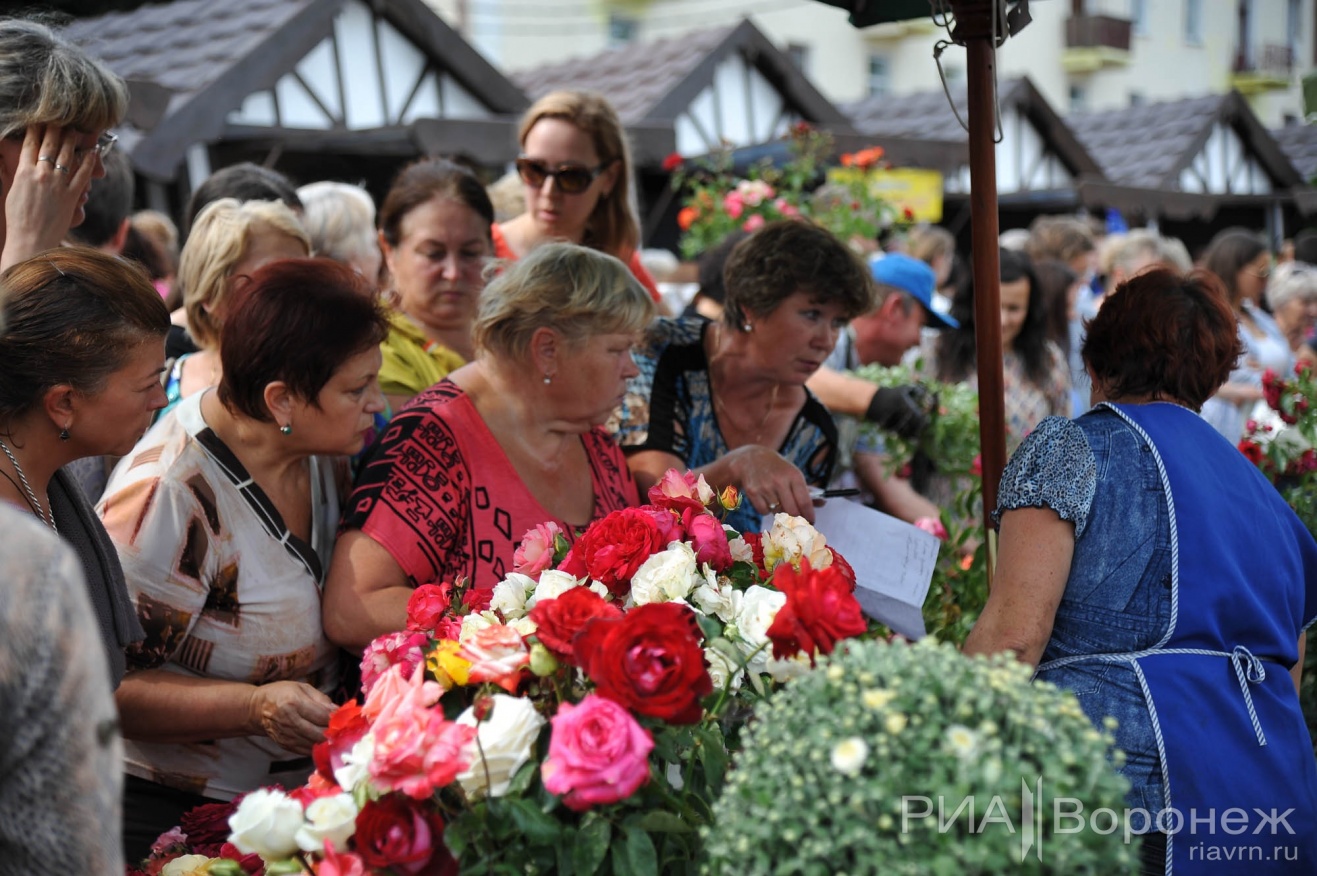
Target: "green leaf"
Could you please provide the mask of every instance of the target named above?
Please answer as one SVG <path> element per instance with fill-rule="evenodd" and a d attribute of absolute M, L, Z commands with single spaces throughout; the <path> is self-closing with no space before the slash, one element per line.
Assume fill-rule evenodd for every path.
<path fill-rule="evenodd" d="M 629 826 L 625 828 L 625 869 L 618 869 L 618 873 L 625 873 L 629 876 L 657 876 L 658 870 L 656 849 L 648 833 L 639 827 Z"/>
<path fill-rule="evenodd" d="M 535 777 L 538 767 L 537 762 L 533 759 L 522 766 L 514 776 L 504 796 L 513 797 L 520 796 L 529 788 Z"/>
<path fill-rule="evenodd" d="M 511 816 L 518 829 L 532 845 L 553 845 L 563 826 L 555 819 L 545 813 L 531 801 L 522 799 L 511 801 Z"/>
<path fill-rule="evenodd" d="M 693 832 L 694 828 L 684 820 L 674 813 L 666 810 L 654 810 L 646 813 L 633 820 L 628 819 L 628 828 L 633 826 L 647 832 L 658 833 L 673 833 L 680 834 Z"/>
<path fill-rule="evenodd" d="M 608 821 L 591 813 L 585 817 L 576 838 L 572 855 L 573 873 L 577 876 L 592 876 L 602 864 L 607 854 L 612 838 L 612 826 Z"/>
<path fill-rule="evenodd" d="M 722 635 L 723 625 L 716 617 L 705 614 L 701 612 L 695 612 L 697 620 L 706 641 L 710 641 Z"/>
<path fill-rule="evenodd" d="M 721 787 L 727 767 L 727 754 L 722 735 L 713 727 L 704 727 L 698 732 L 699 744 L 697 752 L 700 761 L 704 768 L 708 784 L 711 788 L 716 789 Z"/>

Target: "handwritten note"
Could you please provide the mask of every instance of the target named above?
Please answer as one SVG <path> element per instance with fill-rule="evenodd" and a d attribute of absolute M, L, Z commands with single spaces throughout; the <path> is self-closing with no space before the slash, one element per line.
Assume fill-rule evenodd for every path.
<path fill-rule="evenodd" d="M 855 570 L 857 581 L 856 596 L 866 614 L 912 640 L 925 635 L 922 606 L 930 585 L 940 545 L 936 537 L 900 520 L 853 501 L 833 499 L 816 509 L 815 527 L 826 537 L 827 543 L 841 553 Z"/>

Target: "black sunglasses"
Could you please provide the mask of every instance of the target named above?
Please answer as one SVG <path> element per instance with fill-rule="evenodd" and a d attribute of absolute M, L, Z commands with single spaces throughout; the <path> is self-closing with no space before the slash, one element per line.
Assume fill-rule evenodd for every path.
<path fill-rule="evenodd" d="M 587 190 L 597 177 L 614 162 L 608 161 L 594 168 L 572 165 L 564 165 L 552 170 L 543 162 L 522 156 L 516 160 L 515 165 L 520 178 L 528 185 L 538 188 L 542 186 L 546 178 L 552 177 L 560 190 L 567 194 L 578 194 Z"/>

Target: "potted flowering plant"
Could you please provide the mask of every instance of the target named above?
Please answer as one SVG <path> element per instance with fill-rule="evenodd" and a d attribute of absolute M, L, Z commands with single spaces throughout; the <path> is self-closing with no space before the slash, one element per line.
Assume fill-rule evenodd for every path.
<path fill-rule="evenodd" d="M 1263 375 L 1264 399 L 1268 409 L 1266 414 L 1247 421 L 1245 434 L 1238 447 L 1274 484 L 1308 529 L 1317 538 L 1317 389 L 1317 377 L 1310 362 L 1299 362 L 1291 377 L 1282 377 L 1269 368 Z M 1306 653 L 1299 699 L 1311 734 L 1317 741 L 1317 648 L 1309 648 Z"/>
<path fill-rule="evenodd" d="M 711 159 L 686 168 L 679 155 L 670 156 L 664 168 L 672 172 L 672 186 L 683 193 L 683 205 L 676 220 L 683 233 L 680 245 L 684 257 L 693 258 L 738 230 L 752 232 L 773 220 L 804 217 L 822 225 L 842 240 L 858 245 L 875 240 L 880 229 L 914 218 L 878 196 L 869 183 L 868 171 L 884 166 L 881 146 L 840 155 L 840 167 L 831 167 L 833 136 L 802 121 L 792 127 L 787 137 L 790 157 L 782 166 L 774 166 L 770 158 L 752 165 L 742 177 L 734 172 L 731 150 L 715 154 Z"/>
<path fill-rule="evenodd" d="M 554 523 L 529 531 L 514 558 L 514 570 L 490 592 L 446 584 L 419 586 L 409 602 L 407 630 L 377 638 L 362 655 L 363 699 L 339 707 L 314 755 L 318 770 L 305 787 L 289 792 L 267 788 L 246 795 L 230 819 L 230 841 L 239 852 L 259 854 L 267 873 L 496 873 L 621 874 L 694 873 L 701 857 L 701 837 L 751 705 L 834 649 L 838 641 L 869 630 L 852 592 L 855 577 L 849 567 L 804 520 L 780 514 L 766 533 L 738 534 L 719 519 L 740 501 L 734 488 L 718 495 L 701 479 L 671 471 L 649 492 L 650 505 L 615 512 L 591 525 L 571 546 Z"/>
<path fill-rule="evenodd" d="M 1094 814 L 1123 812 L 1127 783 L 1109 767 L 1108 756 L 1120 762 L 1111 734 L 1094 729 L 1073 695 L 1045 682 L 1030 683 L 1031 669 L 1005 654 L 968 659 L 948 644 L 925 638 L 915 645 L 869 640 L 847 642 L 759 707 L 704 835 L 708 874 L 884 874 L 1110 874 L 1134 872 L 1136 847 Z M 1078 816 L 1062 821 L 1056 814 L 1078 812 L 1094 816 L 1091 824 Z"/>

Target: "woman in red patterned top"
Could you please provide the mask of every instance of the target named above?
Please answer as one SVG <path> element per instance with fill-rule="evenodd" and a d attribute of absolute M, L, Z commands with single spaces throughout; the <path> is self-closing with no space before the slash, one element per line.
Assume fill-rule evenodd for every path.
<path fill-rule="evenodd" d="M 525 188 L 526 212 L 492 228 L 496 256 L 515 261 L 546 241 L 563 241 L 585 245 L 623 260 L 656 301 L 660 298 L 656 283 L 639 259 L 640 231 L 630 193 L 633 170 L 624 132 L 614 108 L 602 95 L 577 91 L 554 91 L 541 98 L 523 115 L 518 132 L 522 152 L 515 165 Z"/>
<path fill-rule="evenodd" d="M 512 570 L 513 553 L 526 531 L 553 520 L 569 537 L 611 511 L 638 504 L 638 491 L 620 449 L 602 426 L 623 398 L 627 380 L 638 373 L 630 353 L 634 342 L 656 312 L 653 300 L 618 259 L 572 244 L 545 244 L 517 262 L 487 287 L 475 327 L 476 359 L 426 391 L 400 412 L 366 457 L 346 512 L 326 585 L 323 618 L 327 635 L 339 645 L 359 650 L 377 636 L 404 628 L 408 598 L 415 586 L 468 579 L 478 588 L 490 589 Z"/>

